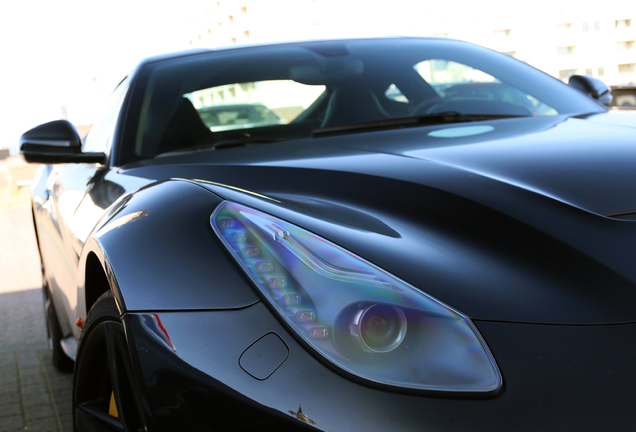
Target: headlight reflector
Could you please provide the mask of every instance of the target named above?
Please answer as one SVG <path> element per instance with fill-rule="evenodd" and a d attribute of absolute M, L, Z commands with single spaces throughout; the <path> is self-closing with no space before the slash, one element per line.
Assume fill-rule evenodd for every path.
<path fill-rule="evenodd" d="M 459 392 L 492 392 L 500 388 L 502 381 L 501 375 L 487 346 L 470 319 L 446 305 L 339 246 L 299 227 L 249 207 L 225 201 L 211 215 L 211 226 L 232 255 L 264 296 L 294 332 L 320 354 L 345 371 L 376 383 L 413 389 Z"/>
<path fill-rule="evenodd" d="M 350 333 L 359 340 L 362 349 L 369 352 L 384 353 L 392 351 L 400 345 L 406 336 L 407 326 L 407 321 L 404 312 L 399 308 L 383 304 L 371 304 L 373 305 L 358 308 L 349 322 Z"/>

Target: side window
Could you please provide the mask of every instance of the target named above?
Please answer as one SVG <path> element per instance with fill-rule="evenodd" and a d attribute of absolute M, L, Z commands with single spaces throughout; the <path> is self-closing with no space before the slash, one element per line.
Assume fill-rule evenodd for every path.
<path fill-rule="evenodd" d="M 277 80 L 247 81 L 213 86 L 215 77 L 213 68 L 208 79 L 196 77 L 206 87 L 187 92 L 181 92 L 178 86 L 193 85 L 183 77 L 167 73 L 170 69 L 159 68 L 153 70 L 141 107 L 140 119 L 135 148 L 137 158 L 152 158 L 159 154 L 212 143 L 221 140 L 240 139 L 245 137 L 271 139 L 276 136 L 287 137 L 285 129 L 294 134 L 308 135 L 315 125 L 309 129 L 297 128 L 297 122 L 302 123 L 302 114 L 326 91 L 326 86 L 302 84 L 289 79 Z"/>
<path fill-rule="evenodd" d="M 440 97 L 446 97 L 446 90 L 462 84 L 493 83 L 498 82 L 494 77 L 481 71 L 459 63 L 451 61 L 438 59 L 434 59 L 421 62 L 413 67 L 433 88 L 437 92 Z"/>
<path fill-rule="evenodd" d="M 496 105 L 490 105 L 504 111 L 500 113 L 536 115 L 556 115 L 557 111 L 533 97 L 519 90 L 500 81 L 494 77 L 482 71 L 463 64 L 452 61 L 439 59 L 431 59 L 419 63 L 413 66 L 422 78 L 433 88 L 440 98 L 448 102 L 454 101 L 454 107 L 463 106 L 457 102 L 464 102 L 467 107 L 469 102 L 490 101 Z"/>
<path fill-rule="evenodd" d="M 405 103 L 409 103 L 409 100 L 403 95 L 401 91 L 395 84 L 391 84 L 386 90 L 384 94 L 386 98 L 395 102 Z"/>
<path fill-rule="evenodd" d="M 182 95 L 191 101 L 205 125 L 214 132 L 235 129 L 245 129 L 270 125 L 282 125 L 290 123 L 307 109 L 325 90 L 325 86 L 319 85 L 305 85 L 289 80 L 273 80 L 269 81 L 246 82 L 219 86 L 199 90 Z"/>
<path fill-rule="evenodd" d="M 128 77 L 124 78 L 113 92 L 105 109 L 92 126 L 85 140 L 83 147 L 84 151 L 89 152 L 100 152 L 109 153 L 114 130 L 118 118 L 121 107 L 128 89 Z"/>

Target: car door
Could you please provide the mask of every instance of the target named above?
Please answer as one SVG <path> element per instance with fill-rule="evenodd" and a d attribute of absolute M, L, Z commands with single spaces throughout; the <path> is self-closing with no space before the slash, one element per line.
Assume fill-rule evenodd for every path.
<path fill-rule="evenodd" d="M 105 211 L 114 201 L 126 192 L 126 188 L 106 178 L 112 170 L 109 154 L 111 150 L 116 128 L 128 90 L 128 80 L 124 79 L 114 91 L 103 114 L 92 127 L 83 145 L 83 151 L 96 152 L 104 152 L 107 156 L 106 164 L 90 163 L 73 163 L 45 166 L 40 169 L 40 175 L 33 189 L 36 225 L 46 280 L 49 286 L 64 335 L 79 334 L 79 329 L 72 324 L 79 315 L 77 311 L 78 303 L 77 267 L 83 246 L 90 233 Z"/>

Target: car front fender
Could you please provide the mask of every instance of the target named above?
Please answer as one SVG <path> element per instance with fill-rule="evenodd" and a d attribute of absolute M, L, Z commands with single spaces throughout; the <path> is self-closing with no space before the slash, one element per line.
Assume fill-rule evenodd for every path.
<path fill-rule="evenodd" d="M 84 320 L 91 305 L 87 300 L 91 287 L 87 285 L 87 268 L 98 260 L 118 303 L 121 312 L 191 310 L 218 310 L 239 309 L 252 305 L 260 300 L 250 283 L 227 253 L 211 228 L 209 218 L 214 209 L 223 199 L 203 188 L 190 182 L 173 180 L 155 183 L 123 197 L 109 210 L 102 221 L 87 239 L 80 258 L 78 280 L 78 312 Z"/>

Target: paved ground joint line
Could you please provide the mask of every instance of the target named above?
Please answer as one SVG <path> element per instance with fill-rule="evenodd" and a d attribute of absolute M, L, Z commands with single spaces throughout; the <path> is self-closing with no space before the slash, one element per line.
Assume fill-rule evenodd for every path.
<path fill-rule="evenodd" d="M 56 420 L 59 432 L 63 432 L 61 421 L 58 409 L 56 404 L 54 398 L 48 375 L 46 372 L 44 364 L 40 351 L 37 351 L 37 355 L 39 360 L 41 370 L 45 383 L 47 391 L 50 401 Z"/>
<path fill-rule="evenodd" d="M 20 397 L 21 410 L 23 421 L 23 426 L 26 430 L 28 428 L 25 405 L 26 406 L 22 382 L 18 352 L 14 350 L 14 355 L 16 366 L 18 386 Z"/>

